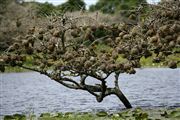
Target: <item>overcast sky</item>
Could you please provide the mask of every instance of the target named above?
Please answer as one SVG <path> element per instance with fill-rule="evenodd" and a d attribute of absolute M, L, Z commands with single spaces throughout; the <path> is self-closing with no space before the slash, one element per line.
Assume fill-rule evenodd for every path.
<path fill-rule="evenodd" d="M 36 1 L 44 3 L 42 2 L 48 2 L 54 4 L 54 5 L 58 5 L 67 1 L 68 0 L 33 0 Z M 98 1 L 96 0 L 84 0 L 87 5 L 88 6 L 96 3 Z M 34 1 L 32 0 L 24 0 L 27 1 Z"/>
<path fill-rule="evenodd" d="M 67 1 L 68 0 L 24 0 L 27 1 L 34 1 L 43 2 L 41 3 L 47 2 L 51 3 L 55 5 L 58 5 Z M 99 0 L 84 0 L 87 6 L 94 4 Z M 156 3 L 160 1 L 161 0 L 146 0 L 151 3 Z"/>

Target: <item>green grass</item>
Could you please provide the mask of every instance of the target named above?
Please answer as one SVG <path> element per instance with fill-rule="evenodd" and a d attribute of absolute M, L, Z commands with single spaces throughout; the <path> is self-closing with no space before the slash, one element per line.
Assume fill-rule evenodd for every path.
<path fill-rule="evenodd" d="M 142 57 L 140 60 L 140 62 L 143 68 L 144 67 L 152 67 L 150 68 L 154 67 L 157 68 L 161 67 L 165 67 L 166 66 L 162 63 L 153 63 L 152 60 L 154 58 L 150 57 L 146 58 Z"/>
<path fill-rule="evenodd" d="M 110 47 L 104 44 L 97 44 L 96 47 L 96 52 L 99 53 L 101 52 L 99 51 L 104 51 L 111 52 L 113 49 Z"/>
<path fill-rule="evenodd" d="M 164 62 L 156 63 L 151 62 L 153 61 L 153 57 L 155 56 L 150 57 L 146 58 L 142 57 L 140 60 L 142 67 L 148 67 L 152 68 L 150 67 L 159 68 L 160 67 L 161 68 L 168 67 L 166 62 L 162 63 Z M 172 60 L 176 61 L 180 61 L 180 56 L 176 55 L 171 55 L 166 58 L 168 62 L 169 61 Z M 177 64 L 177 67 L 180 67 L 180 64 Z"/>
<path fill-rule="evenodd" d="M 114 113 L 101 112 L 95 113 L 69 113 L 52 113 L 54 114 L 48 113 L 43 113 L 39 116 L 31 115 L 26 116 L 24 115 L 17 114 L 9 116 L 10 115 L 4 116 L 4 120 L 36 120 L 34 119 L 43 120 L 179 120 L 180 118 L 180 108 L 172 109 L 158 108 L 160 109 L 146 109 L 136 108 L 134 109 L 122 110 L 122 111 Z"/>
<path fill-rule="evenodd" d="M 23 72 L 30 71 L 19 67 L 12 67 L 6 66 L 5 70 L 6 68 L 5 72 L 9 73 L 12 72 Z"/>

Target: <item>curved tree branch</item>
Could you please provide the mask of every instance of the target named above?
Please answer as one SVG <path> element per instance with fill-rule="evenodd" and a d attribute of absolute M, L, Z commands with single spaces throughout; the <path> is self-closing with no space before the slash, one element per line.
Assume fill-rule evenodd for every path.
<path fill-rule="evenodd" d="M 38 72 L 45 75 L 59 83 L 68 88 L 73 89 L 78 89 L 87 91 L 91 94 L 95 96 L 98 102 L 101 102 L 105 97 L 113 94 L 117 96 L 123 103 L 127 108 L 132 108 L 131 104 L 129 102 L 122 92 L 119 87 L 118 82 L 119 74 L 121 73 L 115 73 L 115 87 L 113 88 L 107 88 L 105 80 L 100 79 L 101 83 L 102 84 L 94 86 L 92 85 L 87 85 L 85 82 L 87 76 L 95 77 L 97 76 L 91 75 L 81 75 L 80 78 L 80 83 L 77 82 L 70 78 L 63 77 L 59 76 L 54 77 L 55 75 L 47 73 L 47 71 L 39 70 L 35 68 L 31 68 L 26 66 L 19 66 L 21 67 L 30 70 Z M 99 95 L 94 92 L 100 92 L 100 94 Z M 106 78 L 110 75 L 109 73 Z M 69 83 L 66 82 L 71 82 Z M 69 84 L 71 83 L 72 83 L 73 84 Z"/>
<path fill-rule="evenodd" d="M 114 93 L 122 102 L 126 107 L 127 108 L 132 108 L 131 104 L 130 103 L 126 97 L 125 96 L 120 89 L 118 84 L 118 80 L 120 73 L 115 73 L 115 84 Z"/>

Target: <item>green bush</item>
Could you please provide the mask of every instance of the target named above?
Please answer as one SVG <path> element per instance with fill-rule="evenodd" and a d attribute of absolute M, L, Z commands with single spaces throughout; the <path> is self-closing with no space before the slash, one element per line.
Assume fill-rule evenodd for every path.
<path fill-rule="evenodd" d="M 58 6 L 58 8 L 59 8 L 63 11 L 68 11 L 73 12 L 74 11 L 85 10 L 85 5 L 86 5 L 84 1 L 82 0 L 68 0 L 68 1 Z"/>
<path fill-rule="evenodd" d="M 43 3 L 38 3 L 38 10 L 37 14 L 40 15 L 44 16 L 45 15 L 51 15 L 54 11 L 55 13 L 56 7 L 54 5 L 47 2 Z"/>
<path fill-rule="evenodd" d="M 109 1 L 105 0 L 100 0 L 94 5 L 90 6 L 90 11 L 93 11 L 91 12 L 98 10 L 99 10 L 104 13 L 108 13 L 112 14 L 118 11 L 123 10 L 129 10 L 139 6 L 141 3 L 146 3 L 146 0 L 136 0 L 138 1 L 132 0 L 107 0 Z"/>

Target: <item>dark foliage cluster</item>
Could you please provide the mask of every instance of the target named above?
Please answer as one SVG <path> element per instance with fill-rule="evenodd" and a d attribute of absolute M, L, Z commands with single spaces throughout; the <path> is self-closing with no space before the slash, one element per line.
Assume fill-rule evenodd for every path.
<path fill-rule="evenodd" d="M 153 9 L 151 14 L 149 17 L 148 21 L 142 26 L 143 30 L 142 33 L 146 35 L 148 37 L 146 37 L 150 46 L 150 47 L 156 55 L 156 57 L 152 61 L 158 63 L 163 61 L 168 58 L 171 54 L 175 54 L 179 56 L 180 52 L 180 8 L 180 2 L 178 1 L 171 1 L 169 2 L 162 2 L 156 6 L 155 5 L 155 9 Z M 178 63 L 180 62 L 179 60 L 177 61 L 171 61 L 173 60 L 169 61 L 168 66 L 172 68 L 176 68 Z"/>

